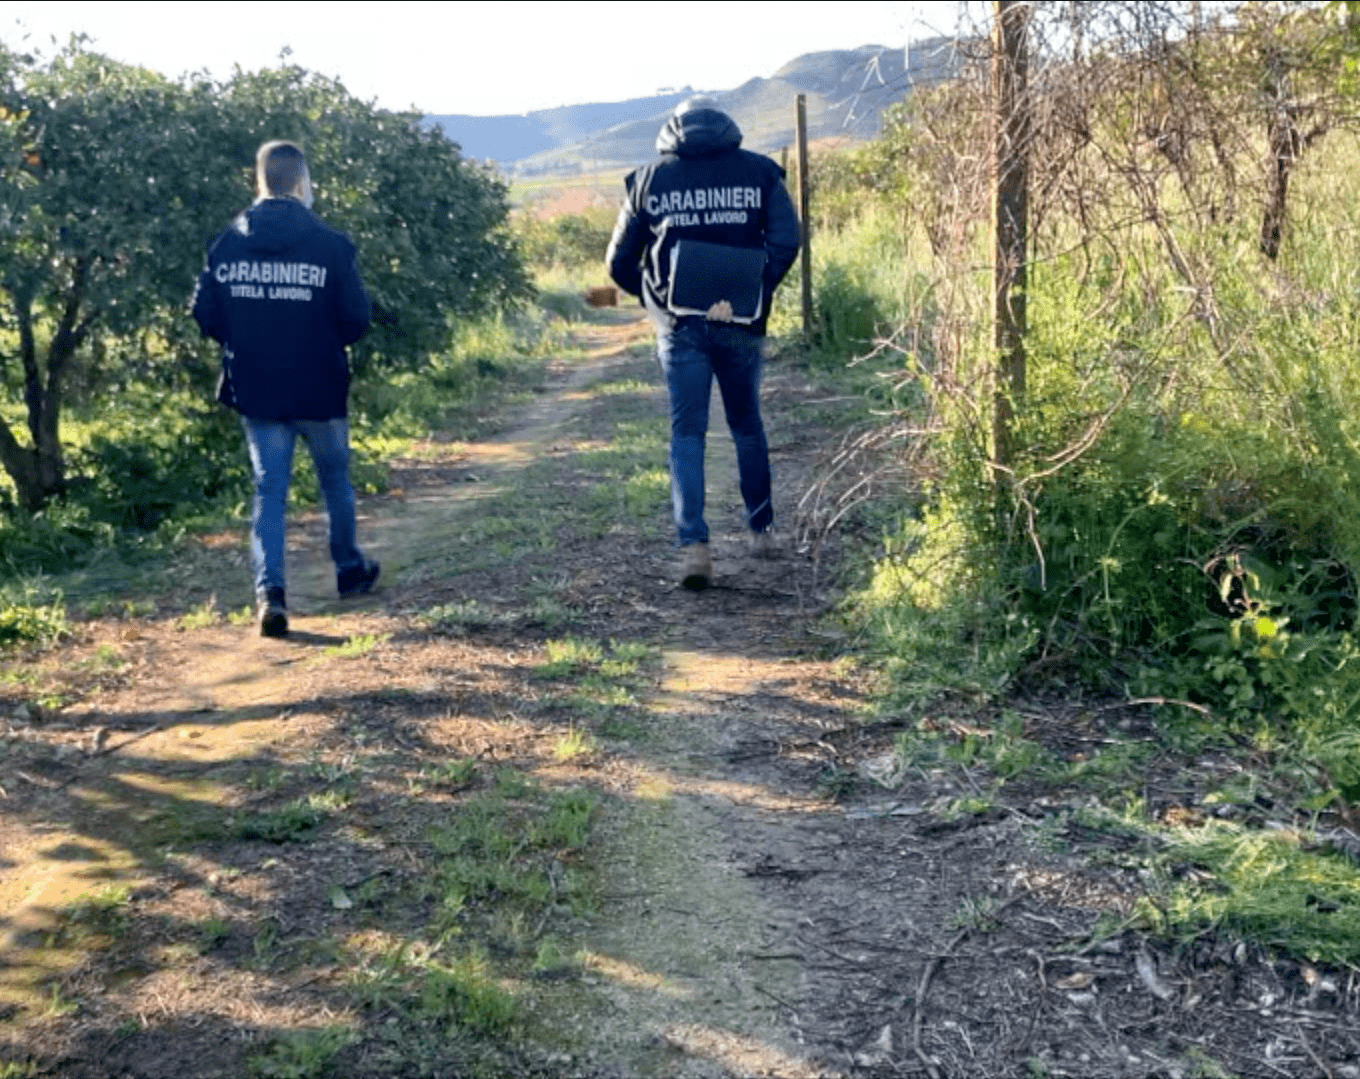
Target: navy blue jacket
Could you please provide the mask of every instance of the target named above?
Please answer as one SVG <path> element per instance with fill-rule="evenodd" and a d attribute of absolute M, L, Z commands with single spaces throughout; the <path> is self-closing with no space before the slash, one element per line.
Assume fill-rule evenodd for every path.
<path fill-rule="evenodd" d="M 626 194 L 605 259 L 611 278 L 625 291 L 640 297 L 659 330 L 674 329 L 679 317 L 670 309 L 671 250 L 682 240 L 764 250 L 764 303 L 761 318 L 740 328 L 763 335 L 774 289 L 788 272 L 798 252 L 800 227 L 783 179 L 783 170 L 767 156 L 740 149 L 741 131 L 730 117 L 715 108 L 696 108 L 670 117 L 657 138 L 658 160 L 631 173 L 625 180 Z"/>
<path fill-rule="evenodd" d="M 346 417 L 349 373 L 345 347 L 361 338 L 369 323 L 372 308 L 357 271 L 354 243 L 294 199 L 264 199 L 243 212 L 208 247 L 207 264 L 198 281 L 191 309 L 204 334 L 223 345 L 223 369 L 217 399 L 249 418 L 267 420 L 328 420 Z"/>

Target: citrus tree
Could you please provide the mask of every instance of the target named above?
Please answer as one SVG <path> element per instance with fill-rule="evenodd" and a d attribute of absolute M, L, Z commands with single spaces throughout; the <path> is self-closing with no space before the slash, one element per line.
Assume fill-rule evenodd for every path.
<path fill-rule="evenodd" d="M 204 207 L 225 213 L 224 192 L 210 178 L 221 171 L 210 135 L 200 123 L 211 112 L 202 87 L 187 89 L 148 71 L 116 64 L 73 45 L 42 68 L 26 57 L 0 51 L 0 331 L 0 383 L 9 399 L 21 401 L 24 423 L 17 433 L 9 421 L 0 421 L 0 459 L 24 507 L 33 510 L 64 488 L 66 471 L 59 430 L 65 395 L 79 368 L 111 361 L 110 337 L 132 338 L 164 321 L 182 301 L 200 260 L 198 215 Z"/>
<path fill-rule="evenodd" d="M 25 509 L 33 512 L 66 489 L 68 466 L 59 430 L 64 407 L 131 382 L 171 385 L 208 382 L 214 355 L 183 311 L 209 239 L 252 199 L 254 149 L 268 138 L 290 138 L 308 151 L 317 194 L 315 210 L 354 238 L 375 308 L 374 330 L 354 350 L 355 365 L 371 370 L 413 366 L 448 342 L 453 320 L 516 302 L 532 290 L 504 226 L 508 211 L 504 187 L 487 171 L 464 160 L 455 144 L 421 125 L 418 114 L 390 112 L 351 97 L 338 82 L 291 67 L 237 75 L 220 85 L 202 79 L 174 80 L 88 52 L 78 40 L 46 62 L 0 48 L 0 461 Z"/>

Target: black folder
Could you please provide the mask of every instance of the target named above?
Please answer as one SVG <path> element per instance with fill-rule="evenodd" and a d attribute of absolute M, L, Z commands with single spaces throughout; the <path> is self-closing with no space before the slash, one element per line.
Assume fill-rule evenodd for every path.
<path fill-rule="evenodd" d="M 734 322 L 749 323 L 757 321 L 763 313 L 765 252 L 762 248 L 744 248 L 693 240 L 679 240 L 671 250 L 669 310 L 678 315 L 706 315 L 713 304 L 725 300 L 732 305 Z"/>

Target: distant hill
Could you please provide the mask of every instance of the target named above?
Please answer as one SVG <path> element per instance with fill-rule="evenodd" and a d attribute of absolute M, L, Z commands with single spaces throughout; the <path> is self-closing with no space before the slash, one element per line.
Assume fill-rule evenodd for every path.
<path fill-rule="evenodd" d="M 834 137 L 869 138 L 877 134 L 882 111 L 915 88 L 950 78 L 955 69 L 954 39 L 937 38 L 913 44 L 906 50 L 873 45 L 801 55 L 768 78 L 753 78 L 738 88 L 711 94 L 742 128 L 745 147 L 769 153 L 794 142 L 794 102 L 797 94 L 806 93 L 810 139 Z M 428 123 L 441 125 L 447 137 L 459 143 L 467 157 L 494 160 L 510 173 L 522 175 L 574 173 L 624 167 L 652 159 L 658 130 L 675 104 L 696 92 L 687 87 L 680 91 L 621 102 L 566 106 L 519 115 L 484 117 L 453 115 L 426 117 Z"/>
<path fill-rule="evenodd" d="M 450 139 L 460 144 L 466 158 L 489 159 L 505 164 L 518 161 L 538 153 L 584 140 L 602 129 L 668 112 L 679 102 L 695 92 L 687 87 L 672 93 L 620 102 L 572 105 L 518 115 L 491 116 L 433 115 L 425 117 L 427 124 L 440 124 Z"/>

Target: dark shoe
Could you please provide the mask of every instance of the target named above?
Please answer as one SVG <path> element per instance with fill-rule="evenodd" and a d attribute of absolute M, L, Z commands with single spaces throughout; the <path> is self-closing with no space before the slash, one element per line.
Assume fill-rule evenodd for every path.
<path fill-rule="evenodd" d="M 376 561 L 366 561 L 362 567 L 346 570 L 338 574 L 337 582 L 340 599 L 353 598 L 370 592 L 380 575 L 380 564 Z"/>
<path fill-rule="evenodd" d="M 257 600 L 257 613 L 261 636 L 272 638 L 285 638 L 289 632 L 284 589 L 270 589 Z"/>
<path fill-rule="evenodd" d="M 712 584 L 713 572 L 710 551 L 707 543 L 696 543 L 681 548 L 681 586 L 695 592 L 706 590 Z"/>

